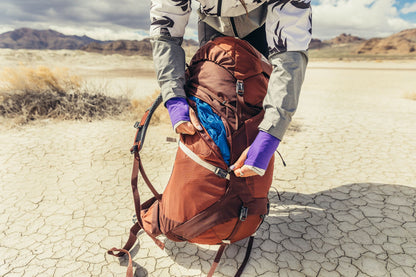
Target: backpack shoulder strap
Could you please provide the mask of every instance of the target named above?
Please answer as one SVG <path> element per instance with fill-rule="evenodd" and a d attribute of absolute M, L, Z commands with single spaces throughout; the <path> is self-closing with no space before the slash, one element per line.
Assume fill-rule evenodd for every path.
<path fill-rule="evenodd" d="M 145 137 L 150 120 L 154 112 L 162 101 L 162 97 L 160 94 L 150 108 L 145 113 L 140 122 L 136 122 L 135 126 L 137 130 L 133 146 L 130 151 L 134 156 L 134 160 L 131 179 L 131 184 L 136 215 L 137 220 L 131 228 L 129 238 L 124 247 L 120 249 L 118 248 L 113 248 L 107 251 L 108 254 L 119 257 L 123 256 L 124 254 L 128 254 L 129 262 L 126 276 L 133 276 L 132 263 L 131 256 L 129 252 L 137 240 L 137 234 L 139 230 L 143 229 L 143 226 L 141 216 L 141 206 L 140 198 L 137 186 L 138 178 L 138 173 L 140 172 L 149 188 L 156 197 L 149 200 L 148 202 L 155 199 L 160 202 L 162 196 L 155 189 L 148 178 L 144 170 L 139 153 L 143 146 Z M 164 244 L 150 233 L 145 231 L 162 250 L 164 248 Z M 147 205 L 146 201 L 143 205 Z M 114 253 L 115 250 L 119 253 Z"/>
<path fill-rule="evenodd" d="M 137 130 L 133 145 L 130 151 L 134 156 L 134 160 L 132 176 L 131 178 L 132 186 L 135 181 L 137 189 L 137 184 L 138 172 L 140 172 L 144 180 L 153 194 L 157 200 L 161 201 L 161 195 L 159 194 L 151 183 L 145 172 L 144 168 L 141 161 L 139 153 L 143 146 L 148 126 L 150 122 L 152 116 L 155 111 L 162 102 L 162 96 L 160 93 L 159 95 L 152 105 L 145 113 L 142 118 L 140 122 L 136 122 L 134 126 Z M 134 187 L 133 192 L 134 194 Z"/>
<path fill-rule="evenodd" d="M 162 96 L 160 93 L 159 95 L 153 103 L 149 109 L 147 109 L 140 122 L 136 122 L 134 126 L 137 130 L 133 145 L 131 149 L 131 153 L 139 152 L 142 148 L 144 143 L 146 132 L 152 116 L 155 111 L 162 102 Z"/>

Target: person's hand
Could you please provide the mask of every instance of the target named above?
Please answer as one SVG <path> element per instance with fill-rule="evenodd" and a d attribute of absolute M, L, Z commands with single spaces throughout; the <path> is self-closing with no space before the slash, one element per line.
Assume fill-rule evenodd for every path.
<path fill-rule="evenodd" d="M 168 110 L 172 125 L 176 133 L 187 134 L 191 135 L 195 134 L 196 130 L 202 131 L 203 129 L 195 113 L 189 106 L 185 98 L 176 97 L 169 99 L 166 103 L 166 107 Z"/>
<path fill-rule="evenodd" d="M 258 175 L 263 176 L 267 168 L 271 158 L 276 150 L 280 142 L 280 140 L 265 132 L 260 131 L 251 145 L 251 146 L 244 150 L 236 162 L 230 168 L 234 170 L 234 174 L 238 177 L 248 177 Z"/>
<path fill-rule="evenodd" d="M 258 174 L 250 169 L 245 165 L 244 165 L 246 158 L 247 160 L 247 155 L 250 148 L 251 147 L 249 147 L 245 149 L 236 162 L 230 167 L 234 172 L 234 174 L 238 177 L 248 177 L 258 175 Z"/>
<path fill-rule="evenodd" d="M 202 131 L 203 129 L 201 125 L 200 124 L 199 120 L 196 115 L 194 110 L 190 108 L 189 109 L 189 113 L 190 121 L 184 122 L 177 126 L 175 130 L 177 134 L 178 133 L 183 134 L 194 135 L 196 131 Z"/>

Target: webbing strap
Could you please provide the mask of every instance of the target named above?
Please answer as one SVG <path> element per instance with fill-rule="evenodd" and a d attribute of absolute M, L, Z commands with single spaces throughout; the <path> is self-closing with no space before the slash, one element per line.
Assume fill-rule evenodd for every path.
<path fill-rule="evenodd" d="M 224 251 L 227 244 L 226 243 L 222 243 L 219 248 L 217 252 L 216 256 L 209 272 L 207 276 L 208 277 L 212 277 L 220 261 L 222 255 Z"/>
<path fill-rule="evenodd" d="M 156 199 L 159 200 L 161 199 L 161 195 L 157 193 L 148 179 L 144 172 L 141 162 L 140 156 L 138 152 L 135 153 L 135 154 L 132 173 L 131 183 L 135 208 L 136 215 L 138 222 L 140 226 L 152 239 L 161 249 L 164 249 L 164 244 L 154 236 L 143 228 L 143 225 L 141 217 L 141 212 L 140 197 L 137 186 L 138 178 L 138 174 L 139 168 L 142 175 L 146 182 L 146 183 L 154 194 Z"/>
<path fill-rule="evenodd" d="M 157 191 L 152 184 L 146 174 L 141 160 L 138 152 L 136 152 L 135 155 L 135 161 L 136 159 L 138 163 L 137 165 L 135 164 L 134 166 L 137 166 L 140 171 L 141 175 L 142 175 L 143 179 L 155 197 L 158 201 L 161 201 L 162 196 Z"/>
<path fill-rule="evenodd" d="M 230 175 L 228 171 L 221 168 L 215 166 L 203 160 L 191 150 L 184 144 L 180 141 L 179 144 L 180 149 L 190 158 L 197 163 L 203 167 L 209 170 L 218 176 L 225 179 L 230 180 Z"/>
<path fill-rule="evenodd" d="M 126 275 L 126 277 L 133 277 L 133 272 L 132 259 L 130 254 L 128 250 L 122 249 L 113 248 L 109 250 L 108 249 L 108 253 L 114 256 L 115 256 L 119 257 L 125 254 L 127 254 L 129 259 L 128 264 Z M 118 254 L 114 254 L 113 251 L 119 251 L 119 253 Z M 121 253 L 122 255 L 120 255 Z"/>
<path fill-rule="evenodd" d="M 253 244 L 254 240 L 254 236 L 250 236 L 248 244 L 246 251 L 246 253 L 243 262 L 235 275 L 235 277 L 240 277 L 244 270 L 247 264 L 250 257 Z"/>
<path fill-rule="evenodd" d="M 254 236 L 250 236 L 247 247 L 244 259 L 238 270 L 234 276 L 235 277 L 240 277 L 242 274 L 247 264 L 250 257 L 254 240 Z M 218 250 L 215 258 L 207 277 L 212 277 L 219 263 L 224 251 L 226 246 L 229 243 L 222 243 L 219 248 Z"/>

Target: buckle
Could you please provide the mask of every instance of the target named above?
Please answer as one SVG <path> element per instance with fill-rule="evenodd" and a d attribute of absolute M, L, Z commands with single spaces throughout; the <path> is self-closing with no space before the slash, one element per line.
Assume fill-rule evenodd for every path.
<path fill-rule="evenodd" d="M 240 214 L 239 217 L 240 221 L 245 221 L 247 219 L 248 213 L 248 207 L 242 206 L 240 210 Z"/>
<path fill-rule="evenodd" d="M 218 176 L 222 178 L 227 178 L 228 173 L 229 172 L 221 168 L 218 167 L 216 168 L 214 173 Z"/>

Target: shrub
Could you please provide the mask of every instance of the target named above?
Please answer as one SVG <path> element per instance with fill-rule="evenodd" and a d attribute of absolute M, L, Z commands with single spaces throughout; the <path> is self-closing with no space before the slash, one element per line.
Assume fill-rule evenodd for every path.
<path fill-rule="evenodd" d="M 54 118 L 68 120 L 84 120 L 101 119 L 110 116 L 118 116 L 130 109 L 131 103 L 127 98 L 106 96 L 102 91 L 96 91 L 82 87 L 82 79 L 69 73 L 68 69 L 60 68 L 52 70 L 45 67 L 32 68 L 26 67 L 6 68 L 1 75 L 2 85 L 0 91 L 0 116 L 14 119 L 19 123 L 26 123 L 35 119 Z"/>

